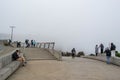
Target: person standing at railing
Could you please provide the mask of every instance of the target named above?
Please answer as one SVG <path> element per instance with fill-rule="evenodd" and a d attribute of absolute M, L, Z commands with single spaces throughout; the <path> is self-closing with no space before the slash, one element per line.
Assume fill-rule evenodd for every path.
<path fill-rule="evenodd" d="M 31 40 L 31 47 L 33 47 L 33 40 Z"/>
<path fill-rule="evenodd" d="M 11 40 L 10 38 L 8 42 L 9 46 L 10 46 L 12 41 Z"/>
<path fill-rule="evenodd" d="M 97 57 L 99 49 L 98 45 L 97 44 L 95 47 L 95 53 Z"/>
<path fill-rule="evenodd" d="M 115 53 L 116 47 L 112 42 L 110 48 L 112 56 L 115 57 Z"/>
<path fill-rule="evenodd" d="M 30 47 L 29 40 L 27 38 L 25 41 L 26 44 L 26 48 Z"/>
<path fill-rule="evenodd" d="M 101 55 L 103 53 L 104 49 L 104 45 L 101 43 L 99 47 L 100 47 Z"/>
<path fill-rule="evenodd" d="M 72 58 L 75 58 L 76 51 L 74 47 L 71 51 L 72 53 Z"/>
<path fill-rule="evenodd" d="M 17 47 L 20 48 L 21 46 L 21 42 L 17 42 Z"/>
<path fill-rule="evenodd" d="M 33 40 L 33 46 L 36 47 L 36 42 L 37 41 Z"/>

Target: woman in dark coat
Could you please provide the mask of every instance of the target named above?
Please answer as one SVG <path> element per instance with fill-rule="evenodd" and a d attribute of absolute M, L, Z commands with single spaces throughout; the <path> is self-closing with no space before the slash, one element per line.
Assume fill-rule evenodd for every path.
<path fill-rule="evenodd" d="M 76 51 L 74 47 L 71 51 L 72 53 L 72 58 L 76 57 L 75 56 Z"/>

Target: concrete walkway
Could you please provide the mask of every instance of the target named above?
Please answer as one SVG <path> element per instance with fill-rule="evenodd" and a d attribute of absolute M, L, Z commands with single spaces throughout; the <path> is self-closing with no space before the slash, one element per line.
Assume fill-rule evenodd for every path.
<path fill-rule="evenodd" d="M 111 64 L 109 65 L 104 62 L 99 61 L 95 60 L 88 59 L 82 58 L 78 58 L 72 59 L 71 57 L 67 58 L 65 57 L 64 56 L 63 61 L 49 60 L 43 60 L 29 61 L 27 65 L 24 67 L 22 67 L 17 71 L 9 78 L 7 79 L 10 80 L 120 80 L 120 67 L 116 66 Z"/>

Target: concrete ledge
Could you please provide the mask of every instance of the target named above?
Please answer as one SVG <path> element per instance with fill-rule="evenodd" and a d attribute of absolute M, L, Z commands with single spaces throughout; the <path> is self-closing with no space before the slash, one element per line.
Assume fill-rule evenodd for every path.
<path fill-rule="evenodd" d="M 16 50 L 16 49 L 13 51 L 12 52 L 0 57 L 0 80 L 4 80 L 8 78 L 20 65 L 20 62 L 18 61 L 12 61 L 12 55 Z"/>
<path fill-rule="evenodd" d="M 85 58 L 97 60 L 104 62 L 106 62 L 106 56 L 96 56 L 98 57 L 94 56 L 85 56 L 82 58 Z M 120 58 L 116 57 L 111 57 L 110 62 L 111 63 L 115 65 L 120 66 Z"/>
<path fill-rule="evenodd" d="M 96 60 L 104 62 L 106 62 L 106 57 L 104 57 L 106 56 L 102 57 L 90 56 L 85 56 L 82 58 L 86 58 Z"/>
<path fill-rule="evenodd" d="M 0 80 L 5 80 L 11 73 L 11 72 L 10 68 L 4 68 L 0 70 Z"/>
<path fill-rule="evenodd" d="M 11 62 L 8 66 L 7 64 L 6 68 L 10 68 L 12 72 L 12 73 L 20 66 L 20 62 L 18 61 L 15 61 Z"/>
<path fill-rule="evenodd" d="M 62 60 L 62 56 L 61 53 L 55 50 L 51 49 L 45 49 L 54 56 L 57 60 L 61 61 Z"/>
<path fill-rule="evenodd" d="M 120 58 L 116 57 L 112 57 L 111 59 L 111 63 L 116 65 L 120 66 Z"/>

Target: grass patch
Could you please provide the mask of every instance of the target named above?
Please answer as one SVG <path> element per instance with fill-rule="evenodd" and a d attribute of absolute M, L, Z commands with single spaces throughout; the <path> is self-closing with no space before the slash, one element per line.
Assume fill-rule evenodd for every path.
<path fill-rule="evenodd" d="M 116 53 L 115 56 L 120 57 L 120 53 Z"/>

